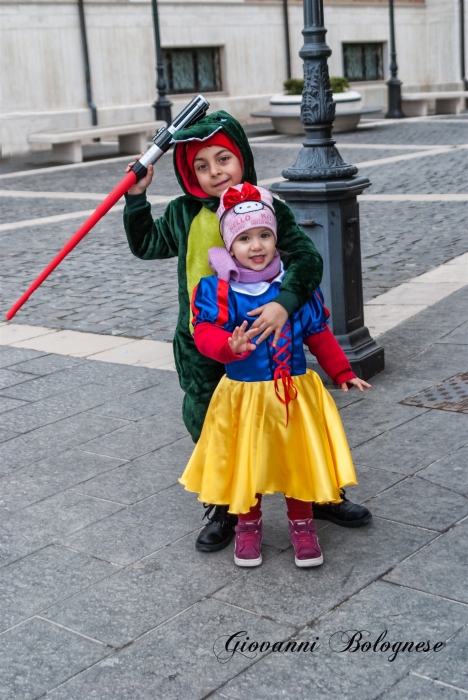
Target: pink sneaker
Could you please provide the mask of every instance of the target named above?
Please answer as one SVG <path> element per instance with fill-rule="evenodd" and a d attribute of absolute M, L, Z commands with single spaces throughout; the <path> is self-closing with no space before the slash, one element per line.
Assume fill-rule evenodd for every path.
<path fill-rule="evenodd" d="M 234 561 L 237 566 L 244 567 L 250 567 L 259 566 L 262 562 L 261 548 L 262 534 L 262 520 L 261 518 L 251 521 L 241 521 L 240 519 L 235 527 L 235 542 Z"/>
<path fill-rule="evenodd" d="M 316 534 L 316 526 L 311 518 L 306 520 L 297 520 L 289 521 L 290 538 L 294 548 L 295 554 L 295 562 L 298 567 L 305 568 L 317 566 L 323 564 L 323 557 Z"/>

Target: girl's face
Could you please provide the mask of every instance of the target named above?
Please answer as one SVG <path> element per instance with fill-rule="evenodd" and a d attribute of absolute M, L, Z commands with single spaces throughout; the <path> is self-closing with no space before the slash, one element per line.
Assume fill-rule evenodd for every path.
<path fill-rule="evenodd" d="M 211 196 L 220 197 L 223 192 L 230 187 L 233 187 L 241 182 L 243 174 L 242 166 L 238 157 L 228 149 L 215 145 L 200 149 L 196 155 L 193 166 L 199 184 L 205 193 Z"/>
<path fill-rule="evenodd" d="M 273 259 L 276 249 L 276 240 L 274 235 L 270 229 L 260 226 L 248 230 L 237 236 L 232 245 L 230 253 L 240 264 L 249 269 L 260 271 L 264 269 Z"/>

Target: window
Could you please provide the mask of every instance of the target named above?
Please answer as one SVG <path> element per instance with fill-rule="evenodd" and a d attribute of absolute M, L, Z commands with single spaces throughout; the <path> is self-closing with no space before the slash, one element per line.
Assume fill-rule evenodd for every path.
<path fill-rule="evenodd" d="M 165 74 L 169 94 L 204 92 L 215 92 L 222 91 L 220 63 L 220 49 L 215 47 L 197 48 L 163 49 Z"/>
<path fill-rule="evenodd" d="M 383 43 L 363 43 L 361 44 L 353 43 L 351 44 L 343 44 L 344 75 L 350 81 L 368 81 L 383 80 L 384 76 L 383 69 Z"/>

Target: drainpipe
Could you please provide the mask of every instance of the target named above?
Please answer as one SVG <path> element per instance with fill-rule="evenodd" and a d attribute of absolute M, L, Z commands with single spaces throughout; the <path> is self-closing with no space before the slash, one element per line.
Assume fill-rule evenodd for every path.
<path fill-rule="evenodd" d="M 88 50 L 88 46 L 86 28 L 83 0 L 78 0 L 78 4 L 80 23 L 80 28 L 82 44 L 86 87 L 87 103 L 91 111 L 92 125 L 98 125 L 97 114 L 97 109 L 93 101 L 92 94 L 91 79 Z"/>
<path fill-rule="evenodd" d="M 461 73 L 461 77 L 464 84 L 464 90 L 468 90 L 468 80 L 466 75 L 465 48 L 465 11 L 464 0 L 460 0 L 459 5 L 460 27 L 460 53 Z"/>
<path fill-rule="evenodd" d="M 287 79 L 290 79 L 292 77 L 291 68 L 291 61 L 290 40 L 289 25 L 288 4 L 288 0 L 283 0 L 283 11 L 284 25 L 285 45 L 286 59 Z"/>

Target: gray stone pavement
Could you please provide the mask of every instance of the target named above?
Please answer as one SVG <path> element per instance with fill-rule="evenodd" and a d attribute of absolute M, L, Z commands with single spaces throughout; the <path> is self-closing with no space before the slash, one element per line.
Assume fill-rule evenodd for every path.
<path fill-rule="evenodd" d="M 360 483 L 347 494 L 372 508 L 374 519 L 363 529 L 349 530 L 318 520 L 325 563 L 313 571 L 295 568 L 282 497 L 265 498 L 264 564 L 251 572 L 235 567 L 231 548 L 207 556 L 193 548 L 202 512 L 200 504 L 176 482 L 193 448 L 180 418 L 181 396 L 175 373 L 70 358 L 10 347 L 0 347 L 0 408 L 6 435 L 0 447 L 0 698 L 124 699 L 263 698 L 344 697 L 350 700 L 405 697 L 460 698 L 468 691 L 468 677 L 463 669 L 468 618 L 466 582 L 468 414 L 403 405 L 401 401 L 446 378 L 467 370 L 468 286 L 381 336 L 387 358 L 387 370 L 372 381 L 373 389 L 365 395 L 334 393 L 349 438 Z M 362 641 L 374 642 L 385 630 L 392 645 L 400 641 L 447 643 L 439 652 L 401 652 L 390 662 L 391 651 L 343 652 L 339 631 L 364 630 Z M 321 646 L 314 652 L 251 652 L 222 655 L 227 637 L 243 630 L 251 641 L 315 641 Z"/>
<path fill-rule="evenodd" d="M 347 490 L 351 499 L 369 506 L 375 516 L 368 526 L 352 531 L 318 520 L 324 565 L 313 570 L 295 568 L 282 496 L 264 498 L 264 565 L 249 572 L 234 566 L 231 547 L 209 556 L 196 551 L 193 542 L 201 524 L 202 506 L 177 483 L 193 447 L 180 418 L 182 395 L 173 372 L 85 360 L 0 345 L 0 698 L 190 700 L 210 697 L 227 700 L 318 697 L 363 700 L 412 698 L 460 700 L 468 694 L 467 650 L 468 414 L 404 404 L 404 399 L 467 370 L 468 291 L 468 286 L 379 336 L 386 353 L 386 371 L 372 380 L 373 389 L 363 395 L 333 391 L 352 449 L 360 485 Z M 176 311 L 176 261 L 141 262 L 129 255 L 119 213 L 108 216 L 17 316 L 14 322 L 170 340 Z M 369 298 L 467 251 L 466 203 L 368 201 L 361 204 L 365 293 Z M 8 306 L 74 230 L 77 219 L 1 232 L 0 244 L 8 259 L 2 305 Z M 382 192 L 463 192 L 462 150 L 451 153 L 362 169 Z M 359 162 L 410 152 L 413 145 L 458 145 L 468 142 L 465 126 L 444 121 L 394 124 L 341 136 L 340 141 L 355 144 L 404 144 L 409 150 L 342 148 L 345 158 Z M 121 174 L 122 161 L 86 167 L 0 180 L 0 189 L 54 191 L 106 192 Z M 5 223 L 89 208 L 89 200 L 3 199 Z M 253 642 L 317 642 L 315 652 L 254 650 L 230 655 L 224 647 L 228 636 L 242 631 Z M 294 157 L 294 148 L 255 147 L 260 178 L 274 176 Z M 399 651 L 375 642 L 384 633 L 389 643 L 430 641 L 431 650 Z M 370 640 L 371 650 L 343 651 L 346 638 L 361 630 L 361 645 Z M 170 183 L 170 162 L 162 160 L 161 182 Z M 88 172 L 88 190 L 77 183 Z M 401 190 L 390 173 L 401 173 Z"/>
<path fill-rule="evenodd" d="M 110 212 L 34 295 L 15 318 L 15 322 L 165 341 L 172 339 L 178 313 L 176 260 L 142 262 L 131 256 L 123 231 L 120 213 Z M 465 202 L 366 202 L 365 197 L 361 204 L 361 225 L 364 293 L 365 301 L 468 250 Z M 454 120 L 448 119 L 385 125 L 339 136 L 341 154 L 349 162 L 366 162 L 418 152 L 414 147 L 424 145 L 461 146 L 468 143 L 468 113 Z M 463 193 L 466 189 L 466 169 L 468 165 L 468 148 L 454 148 L 447 153 L 360 168 L 372 181 L 371 194 L 430 194 Z M 0 290 L 0 307 L 8 309 L 82 222 L 77 218 L 43 225 L 0 231 L 0 250 L 7 261 Z M 0 190 L 56 192 L 107 193 L 122 176 L 125 160 L 87 163 L 84 167 L 32 172 L 16 177 L 0 178 Z M 49 198 L 31 199 L 0 197 L 0 219 L 2 224 L 95 208 L 96 201 Z M 266 137 L 252 144 L 259 178 L 280 177 L 284 167 L 294 161 L 301 142 L 300 137 Z M 159 161 L 151 194 L 174 195 L 179 191 L 172 168 L 172 158 L 168 156 Z M 165 205 L 152 206 L 154 216 L 162 215 Z M 383 149 L 364 148 L 382 143 Z M 403 150 L 391 150 L 397 144 L 404 146 Z"/>

